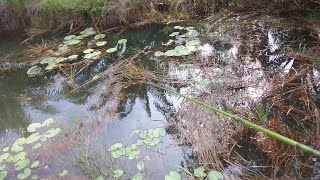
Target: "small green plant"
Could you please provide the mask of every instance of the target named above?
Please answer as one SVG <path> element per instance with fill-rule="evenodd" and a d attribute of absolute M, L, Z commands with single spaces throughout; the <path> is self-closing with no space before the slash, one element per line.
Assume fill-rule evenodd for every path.
<path fill-rule="evenodd" d="M 206 178 L 210 180 L 223 180 L 224 178 L 223 174 L 217 171 L 211 170 L 207 175 L 206 170 L 203 166 L 201 166 L 195 169 L 193 174 L 187 170 L 184 170 L 190 175 L 195 177 L 196 178 L 201 180 Z M 165 176 L 165 180 L 180 180 L 182 179 L 180 174 L 179 173 L 175 171 L 172 171 L 169 173 L 170 174 Z"/>
<path fill-rule="evenodd" d="M 268 119 L 271 114 L 271 108 L 270 104 L 266 103 L 268 104 L 266 104 L 259 103 L 255 106 L 254 111 L 257 116 L 258 120 L 264 121 L 268 120 Z"/>

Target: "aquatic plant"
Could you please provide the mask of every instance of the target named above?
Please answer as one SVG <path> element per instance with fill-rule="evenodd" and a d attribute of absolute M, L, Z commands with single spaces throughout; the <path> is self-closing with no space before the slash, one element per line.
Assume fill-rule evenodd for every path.
<path fill-rule="evenodd" d="M 40 128 L 41 131 L 46 130 L 43 128 L 49 127 L 54 121 L 51 117 L 42 123 L 32 123 L 27 127 L 27 131 L 32 134 L 25 138 L 20 138 L 15 141 L 10 150 L 9 146 L 6 146 L 1 149 L 0 156 L 0 164 L 2 164 L 0 167 L 0 179 L 6 179 L 8 174 L 11 170 L 7 169 L 13 164 L 15 168 L 15 172 L 11 175 L 14 176 L 15 174 L 17 179 L 32 179 L 36 177 L 36 175 L 31 176 L 33 169 L 37 169 L 40 165 L 40 163 L 38 160 L 32 161 L 29 156 L 26 149 L 30 146 L 32 147 L 33 151 L 41 146 L 41 142 L 44 143 L 48 140 L 56 136 L 61 132 L 60 128 L 51 127 L 50 129 L 43 133 L 37 132 Z"/>
<path fill-rule="evenodd" d="M 175 47 L 172 49 L 167 50 L 166 52 L 156 51 L 154 55 L 157 57 L 164 56 L 171 57 L 175 56 L 177 57 L 182 56 L 186 56 L 194 53 L 198 51 L 198 50 L 201 46 L 201 42 L 199 38 L 197 37 L 201 34 L 193 27 L 189 27 L 185 28 L 181 26 L 175 26 L 174 29 L 181 31 L 185 31 L 185 33 L 181 35 L 178 35 L 181 33 L 177 31 L 170 34 L 169 37 L 175 37 L 181 40 L 182 38 L 184 45 L 179 45 Z M 174 44 L 174 40 L 170 39 L 167 43 L 163 43 L 162 45 L 167 46 Z"/>
<path fill-rule="evenodd" d="M 266 103 L 266 104 L 259 103 L 254 107 L 254 111 L 257 116 L 258 120 L 264 121 L 268 120 L 268 119 L 271 114 L 271 108 L 270 104 Z"/>

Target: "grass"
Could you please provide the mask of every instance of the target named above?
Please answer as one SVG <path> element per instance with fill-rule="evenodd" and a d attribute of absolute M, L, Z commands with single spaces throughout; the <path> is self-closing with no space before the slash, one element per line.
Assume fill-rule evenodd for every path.
<path fill-rule="evenodd" d="M 269 120 L 268 119 L 270 116 L 272 112 L 271 111 L 271 107 L 268 103 L 266 104 L 259 103 L 254 107 L 254 111 L 256 115 L 258 120 L 263 121 Z"/>

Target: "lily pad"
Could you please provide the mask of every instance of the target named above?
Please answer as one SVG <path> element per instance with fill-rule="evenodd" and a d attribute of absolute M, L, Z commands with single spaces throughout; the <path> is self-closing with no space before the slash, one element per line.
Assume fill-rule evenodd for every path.
<path fill-rule="evenodd" d="M 94 60 L 99 58 L 102 52 L 100 51 L 94 51 L 94 52 L 87 54 L 83 57 L 86 59 L 93 59 Z"/>
<path fill-rule="evenodd" d="M 169 173 L 170 174 L 165 176 L 165 180 L 181 180 L 181 177 L 179 173 L 174 171 L 172 171 Z"/>
<path fill-rule="evenodd" d="M 31 144 L 39 140 L 41 137 L 39 133 L 35 133 L 31 134 L 28 138 L 27 137 L 25 143 L 27 144 Z"/>
<path fill-rule="evenodd" d="M 118 44 L 126 44 L 127 43 L 127 39 L 120 39 L 119 41 L 118 39 Z"/>
<path fill-rule="evenodd" d="M 59 172 L 59 176 L 62 177 L 66 176 L 68 173 L 68 171 L 67 170 L 63 170 L 60 174 Z"/>
<path fill-rule="evenodd" d="M 54 62 L 55 62 L 56 58 L 57 57 L 46 57 L 48 58 L 44 58 L 44 59 L 40 61 L 40 64 L 48 64 Z"/>
<path fill-rule="evenodd" d="M 197 37 L 201 34 L 196 30 L 191 30 L 187 32 L 186 35 L 188 37 Z"/>
<path fill-rule="evenodd" d="M 9 147 L 5 147 L 1 150 L 4 152 L 7 152 L 9 149 Z"/>
<path fill-rule="evenodd" d="M 18 171 L 19 171 L 25 168 L 29 165 L 30 161 L 30 159 L 26 158 L 24 159 L 22 159 L 15 164 L 15 170 Z"/>
<path fill-rule="evenodd" d="M 31 76 L 39 74 L 41 72 L 41 68 L 38 66 L 32 66 L 27 72 L 27 74 Z"/>
<path fill-rule="evenodd" d="M 45 126 L 49 127 L 47 126 L 51 125 L 54 121 L 54 119 L 53 118 L 49 118 L 45 120 L 42 124 L 43 128 Z"/>
<path fill-rule="evenodd" d="M 174 32 L 169 35 L 171 37 L 173 37 L 179 35 L 179 32 Z"/>
<path fill-rule="evenodd" d="M 143 161 L 139 161 L 137 164 L 137 168 L 140 172 L 141 171 L 143 170 L 145 166 Z"/>
<path fill-rule="evenodd" d="M 21 180 L 26 179 L 31 175 L 31 170 L 28 168 L 26 168 L 23 173 L 18 174 L 17 178 Z"/>
<path fill-rule="evenodd" d="M 139 172 L 137 174 L 133 176 L 131 180 L 142 180 L 143 178 L 143 174 Z"/>
<path fill-rule="evenodd" d="M 223 174 L 217 171 L 210 171 L 208 174 L 208 176 L 209 180 L 223 180 L 224 178 Z"/>
<path fill-rule="evenodd" d="M 0 179 L 3 180 L 4 180 L 7 175 L 7 171 L 6 170 L 2 170 L 1 172 L 0 170 Z"/>
<path fill-rule="evenodd" d="M 154 128 L 153 135 L 155 137 L 162 137 L 166 135 L 166 130 L 163 128 L 156 128 L 155 130 Z"/>
<path fill-rule="evenodd" d="M 41 143 L 37 143 L 33 145 L 32 146 L 33 149 L 37 149 L 41 147 L 42 146 Z"/>
<path fill-rule="evenodd" d="M 5 153 L 1 155 L 0 156 L 0 163 L 4 160 L 5 160 L 11 155 L 9 153 Z"/>
<path fill-rule="evenodd" d="M 82 52 L 85 54 L 89 54 L 95 51 L 93 50 L 95 49 L 88 48 L 90 49 L 86 49 Z"/>
<path fill-rule="evenodd" d="M 75 35 L 69 35 L 63 38 L 65 39 L 63 40 L 67 41 L 75 38 L 76 37 L 78 36 Z"/>
<path fill-rule="evenodd" d="M 201 41 L 199 39 L 196 39 L 186 42 L 186 46 L 197 46 L 201 45 Z"/>
<path fill-rule="evenodd" d="M 121 178 L 119 177 L 123 176 L 124 172 L 122 169 L 118 169 L 114 171 L 113 170 L 113 174 L 112 177 L 115 178 Z"/>
<path fill-rule="evenodd" d="M 105 34 L 99 34 L 95 36 L 94 39 L 96 40 L 103 39 L 105 36 Z"/>
<path fill-rule="evenodd" d="M 39 123 L 33 123 L 31 124 L 27 127 L 27 131 L 30 132 L 35 132 L 37 128 L 39 128 L 43 126 Z"/>
<path fill-rule="evenodd" d="M 106 51 L 108 53 L 113 53 L 117 51 L 117 48 L 111 48 Z"/>
<path fill-rule="evenodd" d="M 46 132 L 46 136 L 47 138 L 51 138 L 59 134 L 61 130 L 60 128 L 54 128 L 52 129 L 51 129 Z"/>
<path fill-rule="evenodd" d="M 6 169 L 6 165 L 1 165 L 0 167 L 0 171 L 2 171 Z"/>
<path fill-rule="evenodd" d="M 174 40 L 170 39 L 167 43 L 162 43 L 162 45 L 167 46 L 168 46 L 174 43 Z"/>
<path fill-rule="evenodd" d="M 157 57 L 164 56 L 164 53 L 160 51 L 156 51 L 154 55 L 155 56 Z"/>
<path fill-rule="evenodd" d="M 78 57 L 78 55 L 74 54 L 76 55 L 72 55 L 68 56 L 67 60 L 68 59 L 70 61 L 76 60 Z"/>
<path fill-rule="evenodd" d="M 79 39 L 72 39 L 68 41 L 63 42 L 67 45 L 72 46 L 80 43 L 82 41 Z"/>
<path fill-rule="evenodd" d="M 194 174 L 196 177 L 203 178 L 207 176 L 207 174 L 205 172 L 205 168 L 203 167 L 199 167 L 194 170 Z"/>
<path fill-rule="evenodd" d="M 98 41 L 97 43 L 96 41 L 96 46 L 100 47 L 106 45 L 107 43 L 107 41 Z"/>
<path fill-rule="evenodd" d="M 174 29 L 181 30 L 183 30 L 185 28 L 181 26 L 174 26 Z"/>

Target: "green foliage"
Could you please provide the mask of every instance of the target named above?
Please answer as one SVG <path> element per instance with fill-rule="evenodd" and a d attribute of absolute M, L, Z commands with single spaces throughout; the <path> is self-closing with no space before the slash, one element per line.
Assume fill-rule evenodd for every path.
<path fill-rule="evenodd" d="M 207 175 L 205 172 L 205 168 L 203 167 L 199 167 L 195 169 L 194 172 L 195 177 L 202 178 L 206 177 Z"/>
<path fill-rule="evenodd" d="M 123 176 L 124 172 L 122 169 L 118 169 L 114 171 L 113 170 L 113 174 L 112 177 L 118 179 L 122 176 Z"/>
<path fill-rule="evenodd" d="M 256 114 L 258 119 L 262 121 L 264 121 L 268 120 L 268 119 L 271 114 L 271 107 L 268 103 L 266 104 L 259 103 L 255 106 L 254 111 Z"/>
<path fill-rule="evenodd" d="M 179 173 L 175 171 L 172 171 L 169 173 L 170 174 L 165 176 L 165 180 L 181 180 L 181 177 Z"/>
<path fill-rule="evenodd" d="M 209 180 L 220 180 L 224 179 L 224 176 L 222 175 L 223 174 L 217 171 L 210 171 L 208 174 L 208 176 Z"/>
<path fill-rule="evenodd" d="M 53 118 L 49 118 L 42 123 L 35 123 L 31 124 L 27 127 L 27 131 L 33 133 L 25 138 L 19 138 L 13 143 L 11 148 L 8 146 L 3 147 L 0 153 L 0 163 L 2 164 L 0 167 L 0 179 L 4 179 L 8 174 L 7 168 L 14 164 L 15 170 L 20 172 L 18 173 L 12 172 L 11 176 L 17 175 L 11 179 L 34 179 L 30 177 L 32 169 L 35 169 L 39 167 L 40 163 L 39 161 L 35 161 L 31 164 L 30 157 L 25 149 L 31 149 L 27 147 L 32 146 L 32 149 L 37 149 L 41 147 L 41 144 L 37 142 L 44 139 L 42 138 L 48 139 L 52 138 L 56 136 L 60 133 L 61 129 L 57 128 L 50 128 L 47 132 L 43 133 L 37 132 L 38 130 L 42 131 L 54 122 Z"/>

